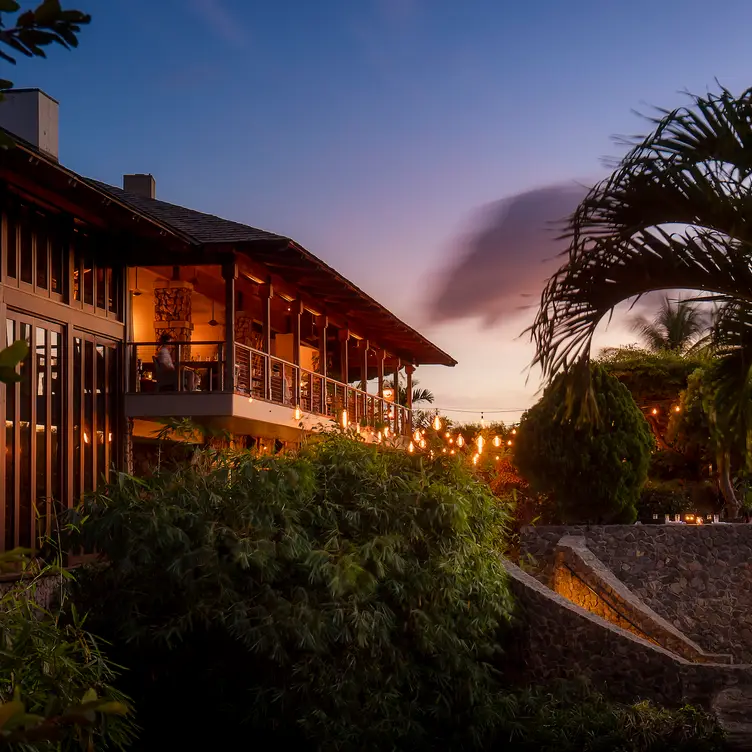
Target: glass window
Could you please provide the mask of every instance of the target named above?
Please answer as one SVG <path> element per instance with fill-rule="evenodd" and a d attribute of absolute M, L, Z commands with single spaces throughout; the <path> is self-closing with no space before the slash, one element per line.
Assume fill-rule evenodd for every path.
<path fill-rule="evenodd" d="M 83 281 L 83 299 L 85 305 L 94 305 L 94 278 L 93 261 L 91 255 L 86 251 L 83 256 L 83 267 L 82 271 Z"/>
<path fill-rule="evenodd" d="M 21 381 L 19 383 L 20 398 L 19 413 L 19 433 L 20 437 L 17 462 L 19 467 L 19 498 L 17 503 L 18 515 L 17 521 L 18 545 L 30 547 L 32 543 L 32 522 L 33 512 L 32 495 L 35 484 L 31 474 L 33 442 L 32 438 L 35 427 L 33 420 L 33 406 L 34 382 L 32 358 L 34 351 L 31 339 L 32 327 L 29 323 L 19 323 L 19 338 L 27 341 L 30 349 L 20 368 Z"/>
<path fill-rule="evenodd" d="M 74 501 L 78 501 L 83 493 L 82 475 L 81 470 L 83 424 L 82 416 L 83 384 L 82 355 L 83 343 L 81 337 L 75 337 L 73 351 L 73 407 L 71 419 L 74 426 L 73 467 Z"/>
<path fill-rule="evenodd" d="M 95 482 L 94 467 L 96 439 L 95 410 L 94 377 L 94 342 L 85 339 L 84 346 L 84 409 L 83 432 L 84 472 L 84 492 L 93 490 Z"/>
<path fill-rule="evenodd" d="M 97 307 L 106 311 L 106 295 L 105 274 L 105 270 L 101 267 L 97 265 L 95 268 L 96 276 L 96 295 Z"/>
<path fill-rule="evenodd" d="M 50 288 L 53 293 L 63 294 L 64 274 L 65 264 L 67 256 L 67 247 L 62 237 L 59 233 L 54 233 L 51 239 L 50 246 L 50 271 L 51 277 Z"/>
<path fill-rule="evenodd" d="M 80 250 L 80 236 L 78 236 L 76 242 L 74 250 L 74 260 L 73 283 L 73 300 L 80 302 L 82 298 L 81 281 L 82 256 Z"/>
<path fill-rule="evenodd" d="M 19 230 L 20 238 L 20 277 L 21 281 L 29 284 L 33 284 L 33 240 L 30 216 L 27 210 L 22 217 Z"/>
<path fill-rule="evenodd" d="M 103 475 L 107 475 L 107 453 L 106 449 L 107 435 L 107 380 L 105 356 L 105 349 L 104 345 L 97 344 L 96 349 L 96 441 L 97 463 L 97 482 Z"/>
<path fill-rule="evenodd" d="M 17 454 L 15 445 L 16 403 L 17 385 L 8 385 L 6 389 L 6 441 L 5 474 L 5 498 L 6 502 L 4 511 L 5 523 L 5 537 L 4 544 L 5 550 L 11 550 L 15 544 L 14 540 L 15 482 L 15 459 Z M 6 324 L 6 345 L 12 344 L 16 338 L 16 324 L 15 320 L 7 319 Z"/>
<path fill-rule="evenodd" d="M 48 289 L 48 280 L 49 272 L 48 268 L 49 260 L 48 234 L 42 218 L 38 216 L 38 221 L 36 235 L 36 264 L 37 268 L 36 279 L 36 287 L 44 289 Z"/>
<path fill-rule="evenodd" d="M 17 278 L 17 226 L 15 216 L 9 212 L 6 216 L 7 261 L 6 272 L 8 277 Z"/>
<path fill-rule="evenodd" d="M 64 506 L 64 489 L 63 485 L 65 456 L 62 450 L 63 434 L 63 407 L 62 378 L 61 335 L 57 332 L 49 332 L 50 344 L 50 430 L 49 434 L 51 462 L 50 473 L 50 493 L 58 513 Z"/>

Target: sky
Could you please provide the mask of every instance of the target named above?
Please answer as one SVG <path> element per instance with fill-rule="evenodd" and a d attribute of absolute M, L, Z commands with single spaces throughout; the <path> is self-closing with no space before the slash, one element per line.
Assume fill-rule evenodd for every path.
<path fill-rule="evenodd" d="M 158 198 L 293 237 L 459 360 L 456 368 L 421 366 L 416 377 L 437 396 L 435 405 L 457 419 L 514 419 L 537 398 L 539 375 L 527 369 L 534 351 L 522 332 L 530 323 L 544 280 L 555 268 L 553 239 L 541 240 L 540 227 L 577 202 L 578 190 L 605 175 L 601 158 L 620 154 L 611 137 L 646 130 L 635 112 L 682 104 L 685 90 L 700 93 L 716 88 L 716 79 L 735 92 L 752 85 L 751 5 L 743 0 L 676 0 L 616 2 L 563 0 L 274 0 L 67 0 L 63 4 L 93 15 L 76 51 L 50 50 L 49 59 L 0 63 L 0 77 L 42 89 L 60 101 L 60 159 L 69 169 L 118 186 L 124 173 L 149 172 L 156 177 Z M 597 345 L 624 344 L 635 340 L 624 315 L 598 336 Z M 477 264 L 462 263 L 474 251 Z"/>

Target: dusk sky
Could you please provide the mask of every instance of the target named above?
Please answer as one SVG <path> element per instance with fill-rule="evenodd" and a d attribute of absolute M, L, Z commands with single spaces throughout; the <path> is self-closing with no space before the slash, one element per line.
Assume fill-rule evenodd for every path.
<path fill-rule="evenodd" d="M 702 93 L 719 81 L 736 93 L 752 84 L 751 5 L 743 0 L 677 0 L 614 2 L 587 0 L 516 2 L 507 0 L 127 0 L 66 0 L 64 4 L 93 14 L 77 51 L 50 50 L 49 59 L 1 65 L 0 77 L 41 88 L 60 101 L 60 156 L 63 164 L 87 176 L 120 186 L 122 173 L 151 172 L 157 180 L 157 198 L 292 236 L 458 359 L 457 368 L 418 368 L 420 383 L 436 393 L 436 406 L 478 410 L 453 416 L 476 421 L 482 409 L 523 408 L 534 402 L 539 377 L 525 372 L 533 351 L 526 338 L 517 339 L 532 317 L 519 307 L 534 304 L 550 268 L 540 263 L 555 247 L 541 249 L 540 232 L 527 232 L 556 217 L 537 217 L 536 206 L 567 207 L 573 181 L 590 182 L 604 174 L 600 158 L 619 153 L 610 136 L 644 131 L 645 126 L 631 111 L 682 104 L 682 89 Z M 452 305 L 436 302 L 449 265 L 468 251 L 468 237 L 504 215 L 510 205 L 497 203 L 540 188 L 517 205 L 514 231 L 498 236 L 486 233 L 470 278 L 457 279 Z M 617 322 L 598 340 L 603 345 L 634 341 L 627 327 Z M 519 413 L 487 414 L 487 418 L 517 419 Z M 550 191 L 551 186 L 564 187 L 564 201 Z"/>

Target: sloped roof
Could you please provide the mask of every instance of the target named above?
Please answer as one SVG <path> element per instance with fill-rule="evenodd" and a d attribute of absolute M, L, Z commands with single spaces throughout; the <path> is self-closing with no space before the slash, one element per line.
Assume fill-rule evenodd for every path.
<path fill-rule="evenodd" d="M 94 180 L 85 178 L 86 182 L 120 200 L 124 201 L 159 222 L 167 224 L 194 239 L 197 244 L 228 243 L 239 243 L 263 241 L 274 241 L 289 242 L 289 238 L 212 215 L 125 191 L 119 188 Z"/>

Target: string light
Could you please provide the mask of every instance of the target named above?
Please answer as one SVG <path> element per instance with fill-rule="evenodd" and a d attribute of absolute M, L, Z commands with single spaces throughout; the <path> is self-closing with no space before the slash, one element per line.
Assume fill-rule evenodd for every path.
<path fill-rule="evenodd" d="M 674 407 L 674 412 L 678 413 L 681 412 L 681 407 L 677 405 L 677 406 Z"/>
<path fill-rule="evenodd" d="M 653 408 L 651 412 L 652 412 L 653 415 L 657 415 L 658 414 L 658 410 L 657 408 Z"/>
<path fill-rule="evenodd" d="M 476 443 L 478 451 L 478 455 L 482 453 L 484 444 L 484 440 L 482 434 L 477 435 Z"/>
<path fill-rule="evenodd" d="M 412 440 L 409 444 L 408 448 L 408 452 L 411 453 L 413 453 L 415 448 L 413 443 Z"/>
<path fill-rule="evenodd" d="M 415 442 L 420 442 L 421 438 L 421 434 L 419 429 L 416 429 L 413 435 L 413 438 Z"/>
<path fill-rule="evenodd" d="M 420 443 L 420 447 L 423 449 L 427 448 L 426 447 L 426 443 L 425 439 L 421 439 Z"/>
<path fill-rule="evenodd" d="M 512 446 L 513 443 L 512 440 L 508 440 L 507 443 L 508 446 Z"/>
<path fill-rule="evenodd" d="M 456 441 L 457 445 L 457 446 L 461 448 L 464 444 L 465 443 L 464 438 L 462 434 L 459 434 Z"/>
<path fill-rule="evenodd" d="M 511 435 L 516 435 L 517 431 L 516 428 L 513 428 L 511 432 L 513 434 Z"/>
<path fill-rule="evenodd" d="M 499 447 L 501 444 L 501 438 L 497 435 L 496 435 L 493 440 L 493 444 L 495 447 Z"/>
<path fill-rule="evenodd" d="M 294 419 L 299 421 L 302 417 L 302 412 L 299 406 L 296 406 L 295 410 L 294 411 Z"/>
<path fill-rule="evenodd" d="M 449 439 L 450 437 L 450 432 L 447 431 L 445 434 L 445 438 Z"/>
<path fill-rule="evenodd" d="M 346 429 L 348 426 L 348 414 L 346 409 L 343 409 L 341 417 L 341 421 L 342 427 Z"/>
<path fill-rule="evenodd" d="M 475 454 L 472 461 L 474 465 L 477 465 L 479 455 L 477 454 Z"/>
<path fill-rule="evenodd" d="M 433 420 L 433 426 L 434 430 L 439 431 L 440 431 L 442 426 L 441 419 L 438 414 L 436 414 Z"/>

